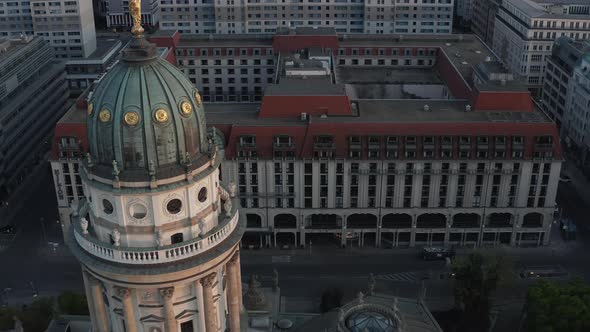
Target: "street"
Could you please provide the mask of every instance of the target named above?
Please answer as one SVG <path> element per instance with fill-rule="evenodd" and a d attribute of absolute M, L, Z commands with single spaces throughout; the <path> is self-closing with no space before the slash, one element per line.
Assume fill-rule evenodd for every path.
<path fill-rule="evenodd" d="M 243 281 L 247 282 L 252 274 L 260 275 L 263 285 L 270 286 L 273 268 L 278 270 L 281 294 L 288 299 L 286 309 L 300 310 L 307 309 L 314 311 L 313 303 L 317 304 L 322 291 L 334 287 L 342 289 L 347 297 L 352 297 L 357 292 L 366 288 L 369 273 L 374 273 L 377 280 L 377 290 L 409 297 L 417 296 L 421 288 L 421 280 L 425 280 L 427 302 L 431 305 L 437 301 L 447 303 L 453 297 L 449 279 L 444 279 L 445 261 L 424 261 L 418 257 L 419 248 L 405 249 L 351 248 L 344 249 L 314 245 L 313 250 L 303 249 L 282 250 L 278 249 L 242 250 L 242 269 Z M 39 177 L 19 214 L 16 237 L 12 244 L 0 253 L 0 263 L 5 267 L 0 275 L 0 293 L 4 302 L 8 304 L 18 304 L 32 301 L 34 292 L 38 292 L 39 296 L 54 296 L 65 290 L 75 290 L 83 293 L 84 288 L 79 265 L 63 244 L 60 225 L 56 223 L 57 209 L 49 166 Z M 558 203 L 563 207 L 565 215 L 572 217 L 578 224 L 578 235 L 576 241 L 563 242 L 555 223 L 551 246 L 539 248 L 499 248 L 486 250 L 504 254 L 512 260 L 517 271 L 532 267 L 561 267 L 571 275 L 581 275 L 588 280 L 590 276 L 590 259 L 585 253 L 590 247 L 587 240 L 589 231 L 585 216 L 590 214 L 590 210 L 567 183 L 560 183 Z M 505 300 L 523 295 L 530 280 L 520 280 L 515 283 L 517 290 L 506 291 Z M 459 257 L 469 253 L 471 249 L 460 249 L 456 252 Z M 60 243 L 54 251 L 48 242 Z"/>

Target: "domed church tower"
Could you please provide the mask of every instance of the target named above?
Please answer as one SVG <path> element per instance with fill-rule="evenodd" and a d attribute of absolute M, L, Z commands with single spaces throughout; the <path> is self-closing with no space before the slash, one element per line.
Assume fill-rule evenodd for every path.
<path fill-rule="evenodd" d="M 242 296 L 239 245 L 245 226 L 240 219 L 234 185 L 221 184 L 219 167 L 224 157 L 222 137 L 214 130 L 207 131 L 200 94 L 175 67 L 158 57 L 155 47 L 144 40 L 141 25 L 140 0 L 130 0 L 130 6 L 135 23 L 133 41 L 123 52 L 122 59 L 100 82 L 88 102 L 88 130 L 90 150 L 81 173 L 86 200 L 74 208 L 69 244 L 73 252 L 81 263 L 92 322 L 93 331 L 158 332 L 192 331 L 215 332 L 228 331 L 239 332 L 242 309 Z"/>

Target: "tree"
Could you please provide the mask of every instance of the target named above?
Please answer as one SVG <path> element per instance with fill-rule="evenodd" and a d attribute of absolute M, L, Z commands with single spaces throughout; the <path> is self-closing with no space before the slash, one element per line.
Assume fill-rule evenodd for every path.
<path fill-rule="evenodd" d="M 566 284 L 559 284 L 542 280 L 530 288 L 527 294 L 527 300 L 525 308 L 525 318 L 526 330 L 529 332 L 575 332 L 590 331 L 590 286 L 580 279 L 576 279 Z"/>
<path fill-rule="evenodd" d="M 89 311 L 86 296 L 83 294 L 71 291 L 63 291 L 59 296 L 57 302 L 59 309 L 60 314 L 74 315 L 89 315 Z"/>
<path fill-rule="evenodd" d="M 508 279 L 509 273 L 511 269 L 511 265 L 503 256 L 485 256 L 478 252 L 474 252 L 465 258 L 455 260 L 452 267 L 455 280 L 454 290 L 457 309 L 459 313 L 459 318 L 457 322 L 457 331 L 486 331 L 489 325 L 490 296 L 496 289 L 500 283 Z"/>
<path fill-rule="evenodd" d="M 336 288 L 326 290 L 322 293 L 320 307 L 321 312 L 327 312 L 342 305 L 341 303 L 343 295 L 341 289 Z"/>
<path fill-rule="evenodd" d="M 22 321 L 24 330 L 28 332 L 44 332 L 52 319 L 56 316 L 55 311 L 54 299 L 50 297 L 41 297 L 36 299 L 31 305 L 23 307 L 19 315 L 17 315 Z"/>

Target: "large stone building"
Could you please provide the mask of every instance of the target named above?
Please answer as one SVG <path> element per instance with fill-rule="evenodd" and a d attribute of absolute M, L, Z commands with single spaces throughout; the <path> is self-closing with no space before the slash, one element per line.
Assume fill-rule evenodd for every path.
<path fill-rule="evenodd" d="M 93 53 L 96 48 L 96 41 L 92 2 L 87 0 L 57 0 L 53 1 L 43 0 L 29 0 L 25 1 L 1 1 L 0 6 L 0 36 L 11 37 L 18 37 L 22 35 L 33 35 L 42 36 L 54 49 L 55 56 L 59 58 L 78 58 L 85 57 Z"/>
<path fill-rule="evenodd" d="M 10 196 L 36 164 L 40 162 L 50 147 L 48 143 L 55 124 L 64 113 L 68 94 L 65 69 L 63 61 L 54 59 L 53 50 L 44 40 L 38 37 L 27 36 L 22 38 L 0 40 L 0 198 L 0 202 L 8 201 Z M 0 224 L 8 222 L 6 217 L 0 204 Z"/>
<path fill-rule="evenodd" d="M 179 331 L 241 331 L 242 301 L 239 243 L 246 224 L 240 217 L 235 190 L 220 180 L 220 166 L 224 157 L 223 138 L 217 130 L 207 130 L 199 91 L 172 65 L 158 56 L 155 46 L 143 40 L 141 26 L 135 25 L 135 36 L 129 47 L 124 50 L 122 58 L 97 85 L 85 106 L 87 113 L 87 143 L 88 154 L 78 171 L 86 198 L 73 206 L 72 223 L 67 232 L 67 243 L 82 266 L 93 331 L 124 331 L 128 332 Z M 141 17 L 138 10 L 133 18 Z"/>
<path fill-rule="evenodd" d="M 583 0 L 575 1 L 549 0 L 503 0 L 497 14 L 494 28 L 493 47 L 495 51 L 514 74 L 523 79 L 533 94 L 537 98 L 541 96 L 541 91 L 545 74 L 546 63 L 551 54 L 553 43 L 558 37 L 565 36 L 577 41 L 587 40 L 590 36 L 590 3 Z"/>
<path fill-rule="evenodd" d="M 272 245 L 306 245 L 311 241 L 331 241 L 343 245 L 375 245 L 385 247 L 428 244 L 525 245 L 548 243 L 562 156 L 556 126 L 534 104 L 526 87 L 517 82 L 478 39 L 468 35 L 424 36 L 339 36 L 324 31 L 312 36 L 313 29 L 298 29 L 291 33 L 262 38 L 244 35 L 205 37 L 172 35 L 153 37 L 152 41 L 170 48 L 169 57 L 203 93 L 203 99 L 211 102 L 206 113 L 209 124 L 224 133 L 227 159 L 222 168 L 224 180 L 234 180 L 238 185 L 242 209 L 248 218 L 248 230 L 243 242 L 249 246 Z"/>
<path fill-rule="evenodd" d="M 369 33 L 380 34 L 403 33 L 418 34 L 451 33 L 453 17 L 453 0 L 416 0 L 410 1 L 358 0 L 339 0 L 332 2 L 328 0 L 319 0 L 306 3 L 297 0 L 281 1 L 260 1 L 250 0 L 241 2 L 204 0 L 200 1 L 184 1 L 162 0 L 160 4 L 161 15 L 160 20 L 160 28 L 166 30 L 176 30 L 186 34 L 201 34 L 220 33 L 241 34 L 245 33 L 258 34 L 274 34 L 281 28 L 304 27 L 333 27 L 337 33 Z"/>

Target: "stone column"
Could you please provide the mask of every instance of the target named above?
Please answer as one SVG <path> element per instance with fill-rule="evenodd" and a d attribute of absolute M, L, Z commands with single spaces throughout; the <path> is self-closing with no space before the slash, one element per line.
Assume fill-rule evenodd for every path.
<path fill-rule="evenodd" d="M 229 332 L 240 332 L 241 296 L 242 298 L 241 287 L 241 280 L 239 280 L 239 250 L 232 257 L 227 264 L 227 288 L 228 292 L 227 297 L 229 301 L 229 322 L 225 323 L 229 326 Z"/>
<path fill-rule="evenodd" d="M 123 311 L 125 323 L 125 328 L 126 332 L 138 332 L 137 324 L 135 314 L 135 310 L 131 296 L 131 290 L 128 288 L 117 287 L 115 288 L 117 296 L 121 298 L 123 306 Z"/>
<path fill-rule="evenodd" d="M 93 292 L 90 279 L 92 276 L 88 272 L 84 271 L 82 272 L 84 283 L 86 296 L 92 325 L 92 331 L 98 331 L 99 329 L 98 324 L 98 320 L 96 314 L 95 304 L 93 300 Z"/>
<path fill-rule="evenodd" d="M 217 273 L 213 272 L 200 280 L 203 288 L 203 298 L 204 308 L 205 324 L 205 328 L 206 332 L 217 332 L 217 323 L 216 310 L 213 297 L 213 285 L 214 285 Z"/>
<path fill-rule="evenodd" d="M 108 314 L 103 296 L 102 285 L 100 281 L 88 273 L 86 272 L 90 290 L 90 296 L 88 299 L 94 304 L 88 309 L 92 308 L 94 313 L 93 320 L 93 326 L 95 326 L 97 332 L 107 332 L 111 331 Z"/>
<path fill-rule="evenodd" d="M 177 332 L 177 323 L 174 310 L 173 301 L 174 287 L 169 287 L 167 288 L 163 288 L 159 289 L 159 292 L 164 301 L 165 321 L 165 332 Z"/>

